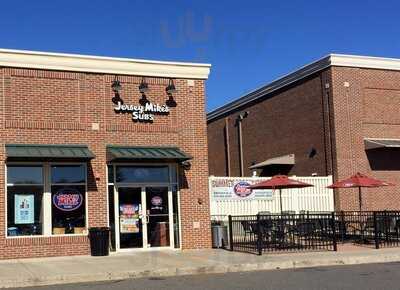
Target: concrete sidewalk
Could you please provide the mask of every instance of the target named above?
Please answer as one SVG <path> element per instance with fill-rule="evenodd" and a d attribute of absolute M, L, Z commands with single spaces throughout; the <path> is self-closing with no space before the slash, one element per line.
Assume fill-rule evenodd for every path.
<path fill-rule="evenodd" d="M 145 277 L 168 276 L 211 273 L 220 273 L 262 270 L 285 269 L 334 265 L 392 262 L 400 262 L 400 248 L 375 250 L 367 249 L 360 249 L 356 251 L 344 252 L 325 252 L 282 254 L 267 254 L 260 256 L 249 254 L 228 252 L 224 250 L 171 251 L 143 252 L 116 254 L 106 257 L 94 257 L 86 256 L 12 260 L 0 261 L 0 288 L 47 285 L 112 280 Z"/>

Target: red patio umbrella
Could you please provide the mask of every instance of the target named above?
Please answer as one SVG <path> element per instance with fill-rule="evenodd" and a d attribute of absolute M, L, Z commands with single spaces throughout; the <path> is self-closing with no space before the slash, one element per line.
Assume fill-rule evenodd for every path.
<path fill-rule="evenodd" d="M 339 188 L 358 188 L 359 190 L 359 206 L 360 212 L 362 209 L 362 197 L 361 188 L 364 187 L 374 187 L 393 186 L 394 184 L 369 177 L 358 172 L 355 175 L 350 177 L 350 178 L 339 181 L 336 182 L 329 186 L 327 187 L 332 189 Z"/>
<path fill-rule="evenodd" d="M 280 202 L 280 206 L 281 212 L 282 214 L 282 200 L 281 191 L 282 189 L 299 188 L 309 187 L 313 186 L 313 185 L 296 180 L 288 178 L 288 176 L 284 175 L 275 175 L 270 179 L 253 185 L 249 186 L 249 188 L 254 189 L 279 189 Z"/>

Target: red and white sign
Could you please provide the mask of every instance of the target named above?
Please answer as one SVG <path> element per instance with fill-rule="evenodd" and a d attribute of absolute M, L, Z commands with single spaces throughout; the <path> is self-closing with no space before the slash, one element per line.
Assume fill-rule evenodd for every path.
<path fill-rule="evenodd" d="M 60 210 L 65 211 L 72 211 L 78 209 L 82 205 L 83 201 L 83 196 L 78 190 L 69 188 L 65 188 L 60 190 L 55 194 L 53 196 L 53 202 L 54 206 Z"/>

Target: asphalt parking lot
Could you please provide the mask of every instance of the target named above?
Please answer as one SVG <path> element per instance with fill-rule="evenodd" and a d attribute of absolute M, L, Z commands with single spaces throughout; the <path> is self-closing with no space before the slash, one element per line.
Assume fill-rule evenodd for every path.
<path fill-rule="evenodd" d="M 343 289 L 362 290 L 378 289 L 382 290 L 387 289 L 400 289 L 400 263 L 388 263 L 384 264 L 373 264 L 349 266 L 322 267 L 314 268 L 307 268 L 292 270 L 285 270 L 263 271 L 187 276 L 156 278 L 148 278 L 106 282 L 88 283 L 25 288 L 16 288 L 14 289 L 37 290 L 107 290 L 175 290 L 179 289 L 202 290 L 256 290 L 275 289 L 288 290 L 293 289 L 300 290 Z"/>

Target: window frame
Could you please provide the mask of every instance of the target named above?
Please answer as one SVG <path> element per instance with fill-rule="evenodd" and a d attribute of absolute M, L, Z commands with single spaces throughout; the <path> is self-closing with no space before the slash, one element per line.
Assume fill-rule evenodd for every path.
<path fill-rule="evenodd" d="M 5 235 L 6 239 L 36 238 L 51 237 L 60 237 L 83 236 L 88 236 L 88 220 L 89 222 L 88 213 L 88 182 L 87 178 L 88 174 L 87 170 L 87 162 L 47 162 L 33 161 L 31 162 L 5 162 L 4 166 L 5 178 L 5 225 Z M 43 170 L 43 185 L 42 183 L 43 190 L 42 205 L 44 213 L 44 218 L 42 228 L 42 235 L 12 236 L 8 236 L 8 230 L 7 232 L 8 224 L 8 186 L 19 186 L 23 184 L 19 184 L 15 185 L 7 182 L 8 174 L 8 166 L 33 166 L 35 165 L 42 166 Z M 52 190 L 51 192 L 52 185 L 70 185 L 68 184 L 75 185 L 85 186 L 85 232 L 78 234 L 53 234 L 52 231 L 53 226 L 52 223 Z M 84 165 L 85 181 L 84 183 L 51 183 L 51 167 L 58 165 Z"/>
<path fill-rule="evenodd" d="M 44 236 L 44 220 L 42 226 L 42 235 L 30 235 L 12 236 L 8 236 L 8 187 L 29 186 L 41 186 L 43 191 L 42 194 L 42 207 L 44 212 L 44 204 L 43 206 L 46 188 L 45 190 L 45 167 L 43 163 L 37 162 L 9 162 L 5 164 L 5 171 L 4 177 L 5 175 L 5 185 L 4 189 L 5 195 L 4 194 L 5 200 L 5 237 L 10 239 L 21 238 L 36 238 Z M 13 166 L 27 167 L 30 166 L 42 166 L 42 183 L 38 184 L 20 184 L 8 183 L 8 165 Z"/>
<path fill-rule="evenodd" d="M 153 184 L 161 184 L 159 185 L 177 183 L 177 181 L 173 181 L 172 178 L 172 165 L 168 163 L 159 163 L 145 164 L 141 163 L 137 164 L 132 163 L 124 164 L 118 163 L 114 163 L 114 170 L 113 183 L 116 184 L 120 185 L 131 184 L 137 185 L 142 184 L 140 185 Z M 165 181 L 117 181 L 117 168 L 120 167 L 128 167 L 149 168 L 167 168 L 168 172 L 168 179 Z"/>

